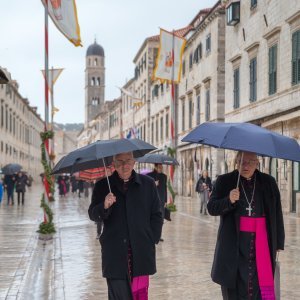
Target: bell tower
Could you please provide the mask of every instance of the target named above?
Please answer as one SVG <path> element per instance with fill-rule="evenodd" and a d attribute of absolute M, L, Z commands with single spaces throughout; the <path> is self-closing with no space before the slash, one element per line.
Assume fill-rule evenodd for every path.
<path fill-rule="evenodd" d="M 96 39 L 94 44 L 90 45 L 87 50 L 86 57 L 85 82 L 85 127 L 87 127 L 87 124 L 97 116 L 101 111 L 104 104 L 105 90 L 105 60 L 104 51 L 103 47 L 97 44 Z"/>

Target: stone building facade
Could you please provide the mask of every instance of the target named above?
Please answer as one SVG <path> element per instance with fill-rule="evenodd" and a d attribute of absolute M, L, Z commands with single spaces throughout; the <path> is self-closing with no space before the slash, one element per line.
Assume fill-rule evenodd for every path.
<path fill-rule="evenodd" d="M 193 144 L 182 143 L 181 139 L 194 128 L 201 123 L 209 121 L 218 122 L 224 121 L 224 111 L 225 99 L 224 95 L 225 81 L 225 9 L 219 0 L 213 8 L 201 10 L 191 23 L 194 29 L 187 37 L 187 42 L 183 57 L 182 74 L 181 82 L 178 86 L 177 115 L 177 146 L 177 155 L 180 165 L 178 168 L 178 190 L 181 195 L 188 196 L 195 196 L 195 185 L 201 171 L 208 170 L 210 177 L 214 176 L 222 171 L 222 165 L 224 154 L 224 150 L 219 150 L 209 147 Z"/>
<path fill-rule="evenodd" d="M 283 1 L 278 0 L 274 1 L 242 1 L 238 3 L 240 13 L 237 23 L 231 26 L 226 26 L 226 41 L 225 76 L 226 80 L 225 93 L 225 122 L 250 122 L 267 128 L 273 131 L 295 138 L 300 142 L 300 69 L 298 63 L 300 59 L 300 2 L 292 0 Z M 276 159 L 261 158 L 261 169 L 275 177 L 281 190 L 283 210 L 287 212 L 300 212 L 300 173 L 299 163 Z M 228 11 L 233 2 L 227 2 Z M 233 162 L 229 160 L 228 165 L 233 168 Z"/>
<path fill-rule="evenodd" d="M 37 111 L 37 107 L 32 107 L 27 99 L 21 96 L 18 90 L 19 87 L 17 81 L 10 79 L 9 83 L 5 84 L 0 84 L 0 99 L 1 103 L 0 112 L 0 168 L 9 163 L 19 163 L 23 168 L 22 170 L 33 176 L 33 178 L 37 180 L 39 175 L 43 169 L 40 160 L 41 155 L 40 148 L 41 141 L 40 134 L 44 129 L 44 123 Z"/>
<path fill-rule="evenodd" d="M 181 142 L 182 138 L 195 127 L 206 121 L 219 122 L 251 122 L 291 137 L 300 141 L 300 66 L 300 2 L 295 0 L 249 1 L 216 1 L 212 8 L 200 10 L 182 34 L 186 38 L 187 42 L 183 57 L 181 82 L 175 87 L 175 145 L 180 166 L 177 168 L 175 186 L 178 193 L 184 196 L 195 196 L 194 187 L 200 171 L 207 169 L 211 177 L 234 169 L 233 159 L 235 153 L 229 151 L 219 150 L 199 145 L 192 145 Z M 102 138 L 116 137 L 119 135 L 110 133 L 108 117 L 114 109 L 120 116 L 119 122 L 115 122 L 113 126 L 119 126 L 115 131 L 120 133 L 120 137 L 138 137 L 156 146 L 159 152 L 164 152 L 171 143 L 170 128 L 171 88 L 170 84 L 151 80 L 159 43 L 159 35 L 146 38 L 134 58 L 135 68 L 135 76 L 122 87 L 126 92 L 121 93 L 121 100 L 112 106 L 107 105 L 105 110 L 94 119 L 90 120 L 86 130 L 82 131 L 79 140 L 83 143 L 100 137 L 99 130 Z M 267 158 L 260 158 L 260 169 L 275 176 L 281 191 L 284 212 L 300 212 L 300 163 Z"/>

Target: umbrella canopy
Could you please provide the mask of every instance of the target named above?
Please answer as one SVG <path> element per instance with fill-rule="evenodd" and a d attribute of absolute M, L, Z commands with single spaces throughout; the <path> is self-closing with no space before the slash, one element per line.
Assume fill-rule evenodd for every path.
<path fill-rule="evenodd" d="M 140 157 L 135 160 L 141 163 L 151 163 L 156 164 L 173 165 L 179 165 L 178 161 L 174 158 L 170 156 L 162 154 L 159 154 L 149 153 L 141 157 Z"/>
<path fill-rule="evenodd" d="M 95 168 L 82 171 L 79 171 L 77 177 L 76 175 L 77 179 L 79 179 L 89 181 L 99 180 L 100 179 L 106 176 L 105 168 L 103 167 L 99 167 L 101 168 Z M 114 168 L 111 166 L 112 167 L 107 167 L 107 175 L 109 176 L 114 172 Z"/>
<path fill-rule="evenodd" d="M 139 139 L 113 139 L 111 140 L 100 140 L 81 148 L 75 150 L 71 152 L 65 156 L 57 163 L 53 169 L 53 174 L 65 173 L 69 173 L 73 174 L 74 172 L 79 171 L 111 165 L 113 158 L 114 154 L 115 155 L 126 152 L 133 152 L 134 158 L 142 156 L 156 148 L 150 144 L 143 141 Z"/>
<path fill-rule="evenodd" d="M 2 173 L 6 175 L 11 175 L 15 173 L 18 173 L 22 168 L 22 166 L 18 164 L 14 163 L 12 163 L 5 165 L 2 169 Z"/>
<path fill-rule="evenodd" d="M 250 123 L 214 123 L 208 122 L 200 125 L 189 133 L 186 137 L 181 140 L 184 142 L 198 143 L 224 149 L 252 152 L 262 156 L 266 156 L 300 162 L 300 147 L 296 140 L 292 138 L 284 136 L 280 134 Z"/>

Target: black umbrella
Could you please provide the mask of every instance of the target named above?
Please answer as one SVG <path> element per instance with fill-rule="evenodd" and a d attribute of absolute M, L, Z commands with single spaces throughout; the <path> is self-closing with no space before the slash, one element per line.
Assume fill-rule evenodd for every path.
<path fill-rule="evenodd" d="M 134 158 L 142 156 L 156 148 L 150 144 L 143 141 L 139 139 L 113 139 L 109 140 L 100 140 L 91 144 L 75 150 L 71 152 L 65 156 L 57 163 L 53 169 L 53 174 L 66 173 L 72 173 L 83 170 L 106 166 L 111 164 L 113 160 L 113 156 L 122 153 L 133 152 Z"/>
<path fill-rule="evenodd" d="M 6 175 L 11 175 L 18 172 L 22 169 L 22 166 L 18 164 L 14 163 L 12 163 L 5 165 L 2 169 L 2 173 Z"/>
<path fill-rule="evenodd" d="M 178 161 L 174 158 L 170 156 L 162 154 L 159 154 L 149 153 L 141 157 L 137 158 L 136 161 L 142 163 L 151 163 L 156 164 L 173 165 L 179 165 Z"/>

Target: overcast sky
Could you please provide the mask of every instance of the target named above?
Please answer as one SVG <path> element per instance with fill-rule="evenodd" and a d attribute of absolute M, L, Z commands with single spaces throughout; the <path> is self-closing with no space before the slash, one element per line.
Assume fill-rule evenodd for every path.
<path fill-rule="evenodd" d="M 65 68 L 54 87 L 54 98 L 55 104 L 60 110 L 55 116 L 55 121 L 62 123 L 84 122 L 84 75 L 86 50 L 96 37 L 98 43 L 102 45 L 105 52 L 106 80 L 105 100 L 112 100 L 120 95 L 119 90 L 115 87 L 124 85 L 126 81 L 133 77 L 134 71 L 133 59 L 145 38 L 159 33 L 159 27 L 169 30 L 185 27 L 193 19 L 200 9 L 211 7 L 218 1 L 214 0 L 187 0 L 183 1 L 165 0 L 76 0 L 78 16 L 83 47 L 74 47 L 56 28 L 49 17 L 49 67 Z M 39 112 L 44 120 L 44 85 L 41 71 L 44 67 L 44 9 L 40 0 L 11 0 L 1 3 L 0 16 L 0 66 L 8 69 L 12 76 L 19 84 L 19 90 L 22 96 L 28 98 L 32 106 L 37 106 Z"/>

